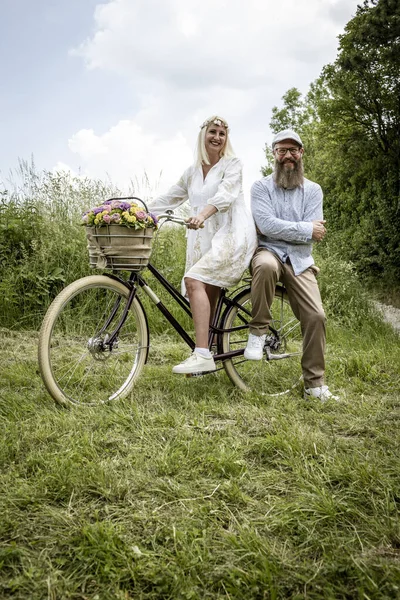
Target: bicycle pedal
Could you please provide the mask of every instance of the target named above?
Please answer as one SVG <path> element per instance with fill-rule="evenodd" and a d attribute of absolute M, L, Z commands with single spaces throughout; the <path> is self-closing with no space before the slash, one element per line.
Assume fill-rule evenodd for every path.
<path fill-rule="evenodd" d="M 208 373 L 204 372 L 197 372 L 195 373 L 188 373 L 186 374 L 186 378 L 201 377 Z"/>

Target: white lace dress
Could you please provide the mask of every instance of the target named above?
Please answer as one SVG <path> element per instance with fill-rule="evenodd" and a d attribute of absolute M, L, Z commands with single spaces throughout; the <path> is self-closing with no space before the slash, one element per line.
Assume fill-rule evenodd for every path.
<path fill-rule="evenodd" d="M 221 158 L 217 164 L 212 167 L 204 180 L 202 168 L 193 165 L 186 170 L 178 182 L 165 194 L 150 202 L 149 209 L 157 215 L 168 209 L 175 209 L 189 199 L 191 216 L 197 215 L 205 205 L 210 204 L 217 208 L 217 212 L 205 221 L 203 229 L 188 230 L 185 276 L 219 287 L 227 288 L 236 284 L 240 279 L 244 271 L 249 265 L 257 244 L 255 225 L 249 209 L 245 204 L 242 187 L 242 165 L 238 158 Z"/>

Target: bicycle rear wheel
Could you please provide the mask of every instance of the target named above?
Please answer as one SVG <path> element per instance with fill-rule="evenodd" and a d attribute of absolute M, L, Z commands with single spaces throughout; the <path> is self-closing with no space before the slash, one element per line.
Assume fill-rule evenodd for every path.
<path fill-rule="evenodd" d="M 49 393 L 59 404 L 95 405 L 122 398 L 130 392 L 146 361 L 149 341 L 148 328 L 145 314 L 139 300 L 135 297 L 115 343 L 108 344 L 111 334 L 119 322 L 129 295 L 129 289 L 123 283 L 102 275 L 94 275 L 77 280 L 64 289 L 55 299 L 46 313 L 39 336 L 39 366 L 42 378 Z"/>
<path fill-rule="evenodd" d="M 286 394 L 296 387 L 302 377 L 301 363 L 302 345 L 302 339 L 299 321 L 294 316 L 282 287 L 278 286 L 271 309 L 272 319 L 270 326 L 270 331 L 267 335 L 262 361 L 247 361 L 242 354 L 224 362 L 225 371 L 233 383 L 244 391 L 253 391 L 263 395 L 276 396 Z M 251 295 L 249 288 L 244 290 L 234 298 L 235 304 L 227 309 L 223 319 L 223 329 L 237 328 L 233 331 L 224 333 L 222 340 L 224 352 L 243 350 L 246 346 L 249 332 L 248 325 L 251 318 Z"/>

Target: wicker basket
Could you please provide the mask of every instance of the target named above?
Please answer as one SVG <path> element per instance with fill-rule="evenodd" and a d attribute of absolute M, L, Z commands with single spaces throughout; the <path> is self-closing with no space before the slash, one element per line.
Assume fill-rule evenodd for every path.
<path fill-rule="evenodd" d="M 90 266 L 93 268 L 134 271 L 139 271 L 147 266 L 150 258 L 152 246 L 152 241 L 154 229 L 150 228 L 137 230 L 113 224 L 100 227 L 86 227 L 87 244 L 89 255 Z"/>

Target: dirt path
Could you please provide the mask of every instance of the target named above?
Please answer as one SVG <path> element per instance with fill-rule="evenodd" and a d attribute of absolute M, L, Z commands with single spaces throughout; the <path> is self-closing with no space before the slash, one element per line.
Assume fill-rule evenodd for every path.
<path fill-rule="evenodd" d="M 376 302 L 377 307 L 383 314 L 385 321 L 391 324 L 394 329 L 400 332 L 400 309 L 387 305 Z"/>

